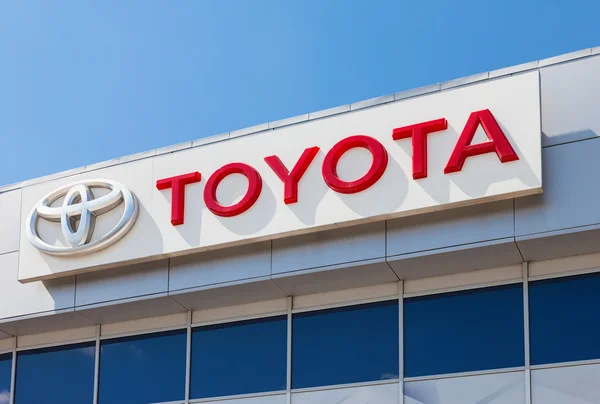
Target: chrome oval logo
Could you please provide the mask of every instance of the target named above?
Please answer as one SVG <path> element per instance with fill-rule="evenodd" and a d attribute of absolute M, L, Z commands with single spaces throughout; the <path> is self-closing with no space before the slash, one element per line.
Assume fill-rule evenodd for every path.
<path fill-rule="evenodd" d="M 33 208 L 27 217 L 26 226 L 27 237 L 33 246 L 46 254 L 58 256 L 71 256 L 88 254 L 110 246 L 124 236 L 134 225 L 138 212 L 138 204 L 134 194 L 121 184 L 115 181 L 103 179 L 94 179 L 75 182 L 61 187 L 44 196 Z M 97 217 L 112 210 L 123 203 L 124 210 L 116 225 L 104 235 L 93 241 L 94 225 Z M 42 240 L 38 231 L 38 224 L 40 220 L 60 223 L 60 228 L 67 246 L 54 246 Z M 94 196 L 93 189 L 109 189 L 108 193 L 98 197 Z M 56 201 L 64 197 L 62 205 L 52 206 Z"/>

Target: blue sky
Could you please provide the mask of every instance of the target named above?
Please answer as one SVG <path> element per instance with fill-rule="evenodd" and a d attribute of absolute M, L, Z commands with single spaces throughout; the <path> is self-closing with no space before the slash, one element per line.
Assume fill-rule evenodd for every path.
<path fill-rule="evenodd" d="M 600 45 L 600 1 L 508 0 L 497 1 L 367 0 L 266 0 L 86 1 L 31 1 L 0 2 L 0 141 L 3 149 L 0 161 L 0 184 L 12 183 L 113 158 L 429 84 Z"/>

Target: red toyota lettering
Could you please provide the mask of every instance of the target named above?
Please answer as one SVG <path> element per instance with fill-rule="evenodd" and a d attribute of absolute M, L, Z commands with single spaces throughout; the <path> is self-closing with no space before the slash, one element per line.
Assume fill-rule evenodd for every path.
<path fill-rule="evenodd" d="M 346 138 L 335 144 L 325 157 L 322 168 L 322 173 L 325 183 L 333 190 L 339 193 L 347 194 L 358 193 L 368 188 L 377 182 L 381 177 L 385 171 L 388 161 L 388 157 L 387 152 L 382 144 L 375 139 L 365 135 L 355 135 L 350 137 Z M 372 155 L 373 160 L 370 168 L 362 177 L 354 181 L 345 181 L 339 178 L 337 172 L 337 164 L 345 152 L 357 147 L 361 147 L 367 149 Z"/>
<path fill-rule="evenodd" d="M 262 188 L 262 180 L 260 174 L 252 167 L 246 164 L 240 163 L 230 163 L 220 168 L 211 175 L 206 184 L 204 191 L 204 201 L 209 210 L 215 215 L 223 217 L 230 217 L 238 215 L 248 210 L 257 200 L 260 195 Z M 219 203 L 216 195 L 218 186 L 222 180 L 232 174 L 240 174 L 245 176 L 248 181 L 248 188 L 246 193 L 240 201 L 230 206 L 224 206 Z"/>
<path fill-rule="evenodd" d="M 518 160 L 520 160 L 494 117 L 489 109 L 485 109 L 471 113 L 446 166 L 444 170 L 445 174 L 461 171 L 466 159 L 469 157 L 495 152 L 502 163 Z M 490 141 L 473 145 L 470 144 L 480 123 Z"/>
<path fill-rule="evenodd" d="M 298 183 L 319 151 L 319 147 L 315 147 L 305 149 L 305 150 L 293 168 L 290 172 L 277 155 L 265 157 L 264 160 L 280 179 L 284 184 L 284 204 L 290 204 L 298 202 Z"/>
<path fill-rule="evenodd" d="M 425 178 L 427 177 L 427 135 L 434 132 L 442 131 L 447 129 L 447 122 L 445 118 L 429 121 L 407 126 L 393 129 L 392 138 L 396 140 L 412 137 L 412 174 L 414 180 Z"/>
<path fill-rule="evenodd" d="M 173 226 L 184 224 L 185 196 L 185 186 L 189 184 L 198 182 L 201 180 L 201 176 L 199 172 L 193 172 L 191 173 L 185 174 L 167 178 L 157 180 L 156 185 L 157 189 L 160 190 L 171 189 L 172 200 L 171 201 L 171 222 Z"/>

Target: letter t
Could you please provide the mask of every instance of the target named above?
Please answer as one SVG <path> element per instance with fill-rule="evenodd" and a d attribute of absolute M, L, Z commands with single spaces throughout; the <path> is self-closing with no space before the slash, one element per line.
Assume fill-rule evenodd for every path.
<path fill-rule="evenodd" d="M 156 185 L 157 189 L 160 190 L 171 189 L 172 200 L 171 203 L 171 222 L 173 226 L 184 224 L 185 194 L 185 186 L 189 184 L 198 182 L 201 180 L 201 176 L 199 172 L 194 172 L 186 174 L 157 180 Z"/>

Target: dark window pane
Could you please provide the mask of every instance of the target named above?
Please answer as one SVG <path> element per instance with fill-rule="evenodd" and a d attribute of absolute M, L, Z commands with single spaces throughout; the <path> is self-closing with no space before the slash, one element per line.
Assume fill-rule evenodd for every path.
<path fill-rule="evenodd" d="M 0 404 L 9 404 L 10 396 L 11 379 L 12 367 L 12 353 L 0 355 Z"/>
<path fill-rule="evenodd" d="M 524 366 L 524 340 L 523 297 L 522 284 L 480 289 L 405 299 L 404 303 L 405 363 L 405 376 L 409 377 Z"/>
<path fill-rule="evenodd" d="M 287 316 L 274 317 L 195 328 L 192 335 L 191 398 L 202 398 L 282 390 L 286 390 L 287 336 Z"/>
<path fill-rule="evenodd" d="M 142 404 L 183 400 L 185 395 L 185 377 L 187 334 L 186 329 L 131 337 L 112 339 L 101 342 L 100 372 L 99 385 L 99 404 Z"/>
<path fill-rule="evenodd" d="M 532 282 L 531 281 L 529 294 L 530 316 L 530 341 L 531 363 L 535 365 L 549 363 L 596 359 L 600 358 L 600 324 L 598 315 L 600 308 L 600 273 Z"/>
<path fill-rule="evenodd" d="M 95 359 L 95 342 L 72 345 L 18 352 L 17 357 L 15 399 L 15 404 L 84 404 L 93 402 Z"/>
<path fill-rule="evenodd" d="M 399 372 L 399 314 L 397 301 L 360 305 L 295 314 L 293 318 L 292 336 L 292 388 L 302 388 L 398 378 Z"/>

